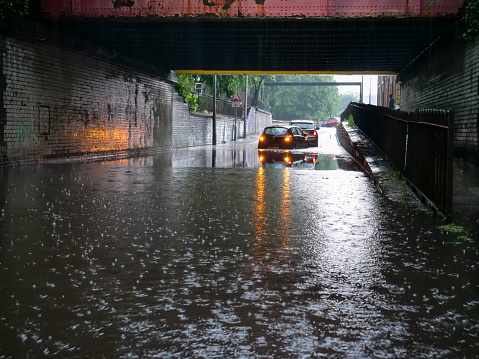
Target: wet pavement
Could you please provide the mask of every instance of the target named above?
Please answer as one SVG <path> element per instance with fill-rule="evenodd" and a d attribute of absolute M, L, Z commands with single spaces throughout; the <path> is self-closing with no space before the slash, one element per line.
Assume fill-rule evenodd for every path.
<path fill-rule="evenodd" d="M 354 171 L 352 159 L 337 144 L 333 130 L 321 129 L 321 148 L 291 152 L 298 160 L 261 161 L 254 140 L 243 140 L 236 143 L 163 152 L 156 155 L 120 161 L 0 169 L 0 358 L 323 358 L 474 358 L 479 351 L 479 246 L 473 241 L 462 241 L 444 229 L 429 213 L 409 204 L 388 200 L 361 171 Z"/>
<path fill-rule="evenodd" d="M 463 160 L 459 158 L 455 158 L 454 163 L 454 176 L 453 181 L 454 185 L 453 194 L 453 221 L 464 226 L 473 234 L 475 238 L 479 238 L 479 167 L 469 162 Z"/>

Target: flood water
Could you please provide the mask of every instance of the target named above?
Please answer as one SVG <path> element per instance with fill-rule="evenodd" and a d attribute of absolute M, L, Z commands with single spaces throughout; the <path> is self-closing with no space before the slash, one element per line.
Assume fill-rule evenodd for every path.
<path fill-rule="evenodd" d="M 0 170 L 0 358 L 460 358 L 474 358 L 479 354 L 479 248 L 473 241 L 462 242 L 443 230 L 427 211 L 386 199 L 363 173 L 341 165 L 315 166 L 326 158 L 352 164 L 333 137 L 325 137 L 322 147 L 301 153 L 303 160 L 276 166 L 265 165 L 253 143 L 232 144 L 164 152 L 153 156 L 120 161 L 61 165 L 27 166 Z M 316 155 L 316 163 L 307 162 Z"/>

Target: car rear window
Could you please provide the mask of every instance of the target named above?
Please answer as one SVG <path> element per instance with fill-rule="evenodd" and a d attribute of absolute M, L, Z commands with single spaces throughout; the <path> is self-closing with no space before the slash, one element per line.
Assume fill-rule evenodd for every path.
<path fill-rule="evenodd" d="M 264 130 L 264 133 L 268 135 L 276 135 L 274 136 L 282 135 L 286 135 L 288 130 L 287 128 L 277 127 L 269 127 Z"/>
<path fill-rule="evenodd" d="M 296 123 L 292 122 L 291 124 L 296 126 L 302 129 L 307 129 L 307 130 L 311 129 L 312 131 L 314 128 L 314 124 L 312 123 Z"/>

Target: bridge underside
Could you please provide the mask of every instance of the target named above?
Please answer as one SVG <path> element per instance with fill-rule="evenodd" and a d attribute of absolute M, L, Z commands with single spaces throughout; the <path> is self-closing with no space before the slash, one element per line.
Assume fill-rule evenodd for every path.
<path fill-rule="evenodd" d="M 56 29 L 65 42 L 70 42 L 74 38 L 84 40 L 107 49 L 113 53 L 163 69 L 191 71 L 242 72 L 285 72 L 354 73 L 398 73 L 402 70 L 460 19 L 454 16 L 443 17 L 355 18 L 333 19 L 329 18 L 273 19 L 242 18 L 214 19 L 203 18 L 191 19 L 124 19 L 56 20 L 49 23 Z"/>

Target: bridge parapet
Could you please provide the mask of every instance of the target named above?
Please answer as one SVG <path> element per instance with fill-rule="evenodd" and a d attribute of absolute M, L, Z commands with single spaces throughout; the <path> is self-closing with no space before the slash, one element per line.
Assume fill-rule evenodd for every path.
<path fill-rule="evenodd" d="M 377 0 L 373 2 L 369 0 L 290 0 L 286 1 L 282 0 L 41 0 L 41 16 L 52 19 L 75 17 L 162 17 L 198 17 L 209 16 L 230 18 L 235 17 L 256 17 L 277 18 L 300 17 L 346 17 L 407 16 L 440 16 L 457 14 L 464 7 L 464 0 L 437 0 L 430 6 L 428 0 Z"/>

